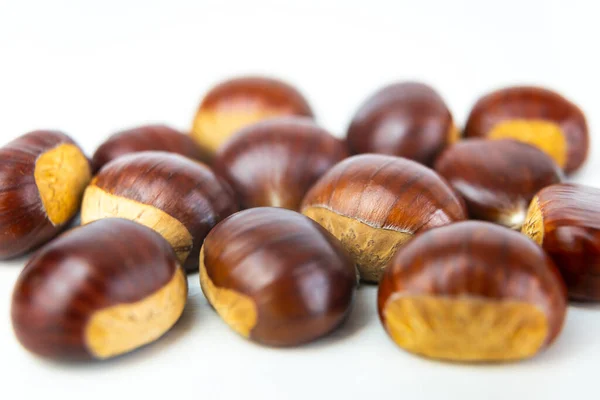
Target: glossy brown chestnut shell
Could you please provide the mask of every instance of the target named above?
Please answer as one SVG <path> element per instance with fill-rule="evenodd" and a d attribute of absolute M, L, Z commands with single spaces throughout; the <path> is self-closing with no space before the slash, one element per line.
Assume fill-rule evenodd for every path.
<path fill-rule="evenodd" d="M 390 85 L 378 91 L 373 95 L 359 108 L 352 121 L 347 133 L 347 141 L 352 153 L 379 153 L 405 157 L 426 165 L 431 165 L 441 150 L 458 139 L 459 131 L 454 124 L 452 116 L 442 97 L 432 88 L 426 84 L 415 82 L 404 82 Z"/>
<path fill-rule="evenodd" d="M 235 133 L 240 129 L 246 126 L 272 117 L 293 115 L 311 117 L 313 113 L 307 101 L 297 89 L 282 81 L 270 78 L 257 76 L 234 78 L 223 82 L 214 87 L 206 94 L 199 107 L 194 119 L 191 135 L 198 145 L 213 154 Z"/>
<path fill-rule="evenodd" d="M 160 233 L 172 246 L 180 262 L 189 271 L 197 271 L 198 254 L 203 241 L 209 230 L 220 221 L 238 209 L 237 202 L 229 187 L 220 180 L 207 166 L 177 154 L 161 152 L 140 152 L 120 157 L 105 165 L 85 190 L 81 213 L 82 225 L 99 219 L 115 217 L 129 219 L 151 228 Z"/>
<path fill-rule="evenodd" d="M 493 139 L 510 138 L 519 140 L 536 146 L 552 157 L 559 166 L 567 173 L 571 173 L 581 167 L 587 157 L 589 145 L 588 128 L 584 114 L 576 105 L 557 93 L 543 88 L 523 86 L 517 86 L 494 91 L 479 99 L 471 111 L 465 130 L 465 137 L 484 137 Z"/>
<path fill-rule="evenodd" d="M 590 301 L 600 301 L 600 189 L 578 184 L 557 184 L 546 188 L 540 191 L 531 202 L 526 222 L 523 227 L 522 231 L 538 243 L 550 256 L 556 264 L 565 280 L 570 298 L 575 300 Z"/>
<path fill-rule="evenodd" d="M 378 311 L 384 327 L 396 344 L 408 351 L 431 358 L 465 362 L 483 362 L 516 360 L 530 357 L 551 344 L 560 333 L 566 314 L 566 291 L 560 275 L 553 262 L 540 247 L 519 233 L 487 222 L 466 221 L 435 229 L 418 236 L 402 248 L 391 261 L 381 280 L 378 293 Z"/>
<path fill-rule="evenodd" d="M 468 139 L 455 144 L 444 151 L 435 164 L 435 170 L 446 179 L 464 200 L 471 218 L 490 221 L 515 229 L 520 229 L 525 219 L 530 202 L 538 191 L 547 186 L 558 183 L 562 180 L 562 172 L 551 158 L 539 149 L 524 143 L 508 139 L 494 141 L 478 139 Z"/>
<path fill-rule="evenodd" d="M 5 259 L 21 255 L 43 244 L 58 234 L 78 212 L 83 192 L 92 176 L 88 159 L 74 141 L 63 133 L 54 131 L 34 131 L 20 137 L 0 148 L 0 259 Z"/>
<path fill-rule="evenodd" d="M 216 172 L 225 178 L 237 194 L 243 208 L 266 206 L 281 207 L 298 211 L 304 195 L 320 176 L 335 164 L 348 156 L 345 143 L 334 137 L 314 123 L 311 119 L 298 117 L 280 117 L 257 123 L 244 128 L 235 135 L 218 152 L 213 165 Z"/>
<path fill-rule="evenodd" d="M 365 281 L 378 282 L 385 266 L 396 251 L 416 234 L 467 218 L 463 202 L 439 175 L 425 166 L 404 158 L 374 154 L 365 154 L 351 157 L 337 164 L 318 180 L 305 196 L 301 212 L 316 221 L 338 238 L 357 263 L 361 277 Z"/>
<path fill-rule="evenodd" d="M 38 251 L 28 263 L 17 280 L 12 299 L 11 312 L 13 328 L 20 343 L 31 352 L 44 357 L 60 360 L 104 359 L 128 352 L 155 340 L 172 327 L 181 315 L 187 299 L 187 280 L 169 244 L 155 232 L 141 225 L 123 219 L 109 219 L 95 222 L 69 231 Z"/>
<path fill-rule="evenodd" d="M 192 159 L 201 160 L 206 158 L 190 137 L 170 127 L 163 125 L 146 125 L 118 132 L 109 137 L 96 151 L 92 159 L 92 163 L 94 171 L 98 171 L 101 167 L 114 159 L 127 154 L 144 151 L 161 151 L 170 152 L 182 155 Z"/>
<path fill-rule="evenodd" d="M 207 236 L 200 255 L 200 280 L 202 289 L 208 300 L 227 324 L 239 334 L 253 341 L 270 346 L 294 346 L 314 340 L 330 332 L 342 323 L 349 312 L 353 299 L 357 281 L 356 270 L 351 258 L 336 239 L 320 226 L 299 213 L 279 208 L 253 208 L 233 215 L 216 226 Z"/>

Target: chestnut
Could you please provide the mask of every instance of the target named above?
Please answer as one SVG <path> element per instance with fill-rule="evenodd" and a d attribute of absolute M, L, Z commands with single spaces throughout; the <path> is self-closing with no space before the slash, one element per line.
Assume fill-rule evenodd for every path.
<path fill-rule="evenodd" d="M 444 151 L 435 164 L 435 170 L 444 177 L 465 201 L 470 217 L 474 219 L 486 220 L 519 230 L 525 220 L 529 204 L 539 190 L 552 184 L 559 183 L 562 179 L 562 172 L 550 157 L 539 149 L 524 143 L 507 139 L 494 141 L 479 139 L 468 139 L 455 144 Z"/>
<path fill-rule="evenodd" d="M 173 247 L 180 263 L 189 271 L 197 271 L 199 250 L 204 239 L 209 230 L 220 221 L 238 209 L 236 200 L 228 187 L 206 166 L 178 154 L 148 151 L 126 155 L 113 160 L 104 166 L 85 190 L 81 212 L 82 225 L 99 219 L 115 217 L 129 219 L 151 228 L 161 234 Z"/>
<path fill-rule="evenodd" d="M 395 343 L 407 351 L 430 358 L 463 362 L 487 362 L 517 360 L 531 357 L 551 344 L 559 335 L 565 318 L 567 301 L 564 283 L 552 260 L 533 242 L 518 232 L 486 222 L 466 221 L 432 230 L 418 236 L 400 250 L 391 261 L 381 280 L 378 291 L 378 311 L 383 326 Z"/>
<path fill-rule="evenodd" d="M 91 177 L 89 161 L 82 151 L 73 140 L 63 133 L 55 131 L 36 131 L 25 134 L 0 148 L 0 259 L 6 259 L 21 255 L 43 244 L 58 234 L 78 212 L 83 192 Z"/>
<path fill-rule="evenodd" d="M 554 260 L 566 283 L 569 296 L 572 300 L 587 301 L 600 301 L 600 189 L 578 184 L 566 183 L 549 186 L 541 190 L 531 202 L 526 222 L 523 226 L 522 232 L 538 243 L 550 256 Z"/>
<path fill-rule="evenodd" d="M 492 139 L 511 138 L 531 144 L 539 148 L 551 156 L 554 160 L 567 174 L 575 171 L 583 164 L 587 156 L 589 147 L 588 128 L 584 114 L 577 106 L 559 94 L 545 88 L 524 86 L 516 86 L 494 91 L 486 95 L 477 101 L 468 118 L 465 130 L 465 137 L 486 137 Z"/>
<path fill-rule="evenodd" d="M 170 127 L 163 125 L 147 125 L 118 132 L 109 137 L 96 151 L 92 159 L 92 163 L 94 171 L 98 171 L 102 166 L 116 158 L 131 153 L 145 151 L 163 151 L 176 153 L 192 159 L 202 160 L 204 156 L 190 137 Z"/>
<path fill-rule="evenodd" d="M 26 349 L 40 356 L 61 360 L 107 359 L 136 349 L 157 339 L 172 327 L 182 314 L 187 299 L 187 280 L 170 246 L 160 235 L 141 225 L 122 219 L 101 220 L 72 230 L 62 235 L 36 253 L 19 276 L 13 293 L 11 309 L 12 324 L 17 338 Z"/>
<path fill-rule="evenodd" d="M 241 130 L 220 149 L 214 161 L 213 169 L 228 181 L 238 196 L 242 208 L 265 206 L 281 207 L 295 210 L 299 209 L 303 196 L 317 179 L 332 166 L 348 156 L 346 144 L 315 124 L 311 119 L 299 117 L 281 117 L 271 119 L 251 125 Z"/>
<path fill-rule="evenodd" d="M 206 149 L 210 154 L 214 154 L 227 139 L 240 129 L 251 124 L 271 117 L 292 115 L 313 117 L 313 113 L 308 103 L 299 91 L 285 82 L 275 79 L 257 76 L 248 76 L 230 79 L 220 83 L 211 89 L 205 96 L 200 104 L 194 119 L 191 135 L 197 144 Z"/>
<path fill-rule="evenodd" d="M 294 346 L 314 340 L 330 332 L 340 325 L 348 314 L 352 304 L 357 282 L 356 270 L 351 258 L 336 239 L 319 225 L 299 213 L 280 208 L 260 207 L 239 212 L 219 223 L 207 236 L 200 254 L 200 283 L 205 296 L 221 317 L 235 332 L 255 342 L 271 346 Z"/>
<path fill-rule="evenodd" d="M 352 120 L 347 132 L 347 142 L 352 153 L 378 153 L 405 157 L 426 165 L 432 165 L 435 158 L 444 147 L 456 141 L 459 137 L 459 130 L 455 125 L 450 111 L 441 96 L 432 88 L 425 84 L 417 82 L 403 82 L 389 85 L 379 90 L 362 104 Z"/>
<path fill-rule="evenodd" d="M 436 172 L 418 163 L 401 157 L 375 154 L 351 156 L 337 164 L 322 176 L 308 192 L 302 203 L 302 213 L 315 220 L 340 240 L 357 264 L 362 281 L 378 282 L 385 266 L 396 251 L 416 234 L 467 218 L 465 207 L 461 199 Z"/>

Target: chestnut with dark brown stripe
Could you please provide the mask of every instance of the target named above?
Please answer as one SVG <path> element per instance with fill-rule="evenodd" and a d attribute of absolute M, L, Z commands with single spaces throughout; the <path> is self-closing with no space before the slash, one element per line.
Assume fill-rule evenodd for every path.
<path fill-rule="evenodd" d="M 575 300 L 592 301 L 600 301 L 600 189 L 578 184 L 567 183 L 550 186 L 540 191 L 532 201 L 526 223 L 523 227 L 523 232 L 537 242 L 554 260 L 566 282 L 570 298 Z"/>
<path fill-rule="evenodd" d="M 205 161 L 207 158 L 190 137 L 170 127 L 163 125 L 146 125 L 118 132 L 109 137 L 96 151 L 92 159 L 92 164 L 96 172 L 103 166 L 114 159 L 127 154 L 144 151 L 164 151 L 179 154 L 189 158 L 198 160 Z"/>
<path fill-rule="evenodd" d="M 467 218 L 463 202 L 439 175 L 430 169 L 410 160 L 392 156 L 368 154 L 350 157 L 334 166 L 310 189 L 303 201 L 302 212 L 322 225 L 340 239 L 357 263 L 363 280 L 377 282 L 386 264 L 400 246 L 415 234 Z"/>
<path fill-rule="evenodd" d="M 125 353 L 155 340 L 172 327 L 183 311 L 187 295 L 187 280 L 169 244 L 155 232 L 141 225 L 122 219 L 107 219 L 76 228 L 58 238 L 36 253 L 19 276 L 13 294 L 11 309 L 12 323 L 17 337 L 24 347 L 38 355 L 58 360 L 103 359 Z"/>
<path fill-rule="evenodd" d="M 336 138 L 307 118 L 295 117 L 280 117 L 257 123 L 244 128 L 225 144 L 218 153 L 214 162 L 215 171 L 229 182 L 238 195 L 243 208 L 267 206 L 281 207 L 293 210 L 298 210 L 304 195 L 316 180 L 335 164 L 348 156 L 345 143 Z"/>
<path fill-rule="evenodd" d="M 516 86 L 493 91 L 477 101 L 470 114 L 465 130 L 465 137 L 485 137 L 494 139 L 513 138 L 534 145 L 549 154 L 566 173 L 571 173 L 581 167 L 587 157 L 589 145 L 588 128 L 584 114 L 576 105 L 557 93 L 540 87 Z"/>
<path fill-rule="evenodd" d="M 219 179 L 207 166 L 177 154 L 158 152 L 142 152 L 124 156 L 112 161 L 101 170 L 86 190 L 83 202 L 81 219 L 84 224 L 102 218 L 116 217 L 130 219 L 147 226 L 162 234 L 171 244 L 175 250 L 181 263 L 185 264 L 187 271 L 197 271 L 199 250 L 206 235 L 212 227 L 238 209 L 237 202 L 230 188 Z"/>
<path fill-rule="evenodd" d="M 551 258 L 536 244 L 519 233 L 487 222 L 466 221 L 435 229 L 420 235 L 402 248 L 391 261 L 381 280 L 378 293 L 378 309 L 381 320 L 388 333 L 398 345 L 411 352 L 432 358 L 468 362 L 507 361 L 530 357 L 551 344 L 560 332 L 566 315 L 566 292 L 564 283 Z"/>
<path fill-rule="evenodd" d="M 21 255 L 43 244 L 58 234 L 78 212 L 83 192 L 91 177 L 89 161 L 80 148 L 65 134 L 55 131 L 36 131 L 25 134 L 0 148 L 0 260 Z"/>
<path fill-rule="evenodd" d="M 294 346 L 314 340 L 332 331 L 344 321 L 350 309 L 357 284 L 357 277 L 354 263 L 338 241 L 322 227 L 299 213 L 279 208 L 254 208 L 233 215 L 216 226 L 206 238 L 200 257 L 200 280 L 204 294 L 226 323 L 239 334 L 256 342 L 272 346 Z"/>
<path fill-rule="evenodd" d="M 485 220 L 519 230 L 524 222 L 530 202 L 537 192 L 547 186 L 560 182 L 563 176 L 562 172 L 551 158 L 539 149 L 524 143 L 513 140 L 500 140 L 494 141 L 475 139 L 467 139 L 456 144 L 444 151 L 435 163 L 435 170 L 446 179 L 464 200 L 471 218 Z"/>
<path fill-rule="evenodd" d="M 443 148 L 457 140 L 459 136 L 459 130 L 455 125 L 450 111 L 441 96 L 432 88 L 425 84 L 417 82 L 403 82 L 386 86 L 370 97 L 357 111 L 347 131 L 347 141 L 352 153 L 378 153 L 405 157 L 426 165 L 432 165 L 436 157 Z"/>

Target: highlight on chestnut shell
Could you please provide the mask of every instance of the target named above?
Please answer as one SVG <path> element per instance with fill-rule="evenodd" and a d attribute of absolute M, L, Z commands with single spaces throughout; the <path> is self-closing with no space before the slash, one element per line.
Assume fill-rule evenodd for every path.
<path fill-rule="evenodd" d="M 556 163 L 568 174 L 580 168 L 587 158 L 589 146 L 589 137 L 586 119 L 579 107 L 559 94 L 545 88 L 525 86 L 515 86 L 494 91 L 479 99 L 471 111 L 465 130 L 465 137 L 483 137 L 491 139 L 499 139 L 510 138 L 528 143 L 539 148 L 553 158 Z"/>
<path fill-rule="evenodd" d="M 457 143 L 444 151 L 435 163 L 435 170 L 446 179 L 464 200 L 471 218 L 493 222 L 514 229 L 520 230 L 526 216 L 529 204 L 537 192 L 547 186 L 561 182 L 563 173 L 549 156 L 535 147 L 518 141 L 505 139 L 494 141 L 478 139 L 468 139 Z"/>
<path fill-rule="evenodd" d="M 83 152 L 72 139 L 63 133 L 55 131 L 32 131 L 10 142 L 0 149 L 0 259 L 7 259 L 24 254 L 47 242 L 61 232 L 77 213 L 79 209 L 84 189 L 91 179 L 91 171 L 88 159 Z"/>
<path fill-rule="evenodd" d="M 555 262 L 565 281 L 567 286 L 569 297 L 574 300 L 585 301 L 600 301 L 600 189 L 578 184 L 566 183 L 549 186 L 541 190 L 531 202 L 526 222 L 523 227 L 522 232 L 538 243 Z"/>
<path fill-rule="evenodd" d="M 301 208 L 302 213 L 319 223 L 340 240 L 357 264 L 362 281 L 378 282 L 385 267 L 396 251 L 416 234 L 451 223 L 467 219 L 467 214 L 462 200 L 436 172 L 416 162 L 400 157 L 375 154 L 364 154 L 350 157 L 337 164 L 322 176 L 306 195 Z"/>
<path fill-rule="evenodd" d="M 189 271 L 197 271 L 199 250 L 208 231 L 221 220 L 238 210 L 237 202 L 229 187 L 225 184 L 205 165 L 177 154 L 147 151 L 122 156 L 105 165 L 95 177 L 85 191 L 81 212 L 82 224 L 105 218 L 123 218 L 132 220 L 153 229 L 162 235 L 173 247 L 180 263 Z"/>
<path fill-rule="evenodd" d="M 232 137 L 218 152 L 212 168 L 228 182 L 236 193 L 243 208 L 266 206 L 281 207 L 298 211 L 303 197 L 316 180 L 335 164 L 348 156 L 346 144 L 317 125 L 310 118 L 296 117 L 278 117 L 254 124 L 244 128 Z"/>
<path fill-rule="evenodd" d="M 353 118 L 347 132 L 347 142 L 352 153 L 376 153 L 400 156 L 411 159 L 426 165 L 432 165 L 437 155 L 448 145 L 458 140 L 460 133 L 454 122 L 450 110 L 440 95 L 431 87 L 423 83 L 415 82 L 402 82 L 389 85 L 379 90 L 365 101 L 360 107 Z"/>
<path fill-rule="evenodd" d="M 313 113 L 307 101 L 299 91 L 289 84 L 277 79 L 257 76 L 249 76 L 230 79 L 220 83 L 211 89 L 204 97 L 195 116 L 191 132 L 192 137 L 198 145 L 213 154 L 235 133 L 240 129 L 248 125 L 270 118 L 280 116 L 298 116 L 313 117 Z"/>
<path fill-rule="evenodd" d="M 295 346 L 312 341 L 331 332 L 343 322 L 350 311 L 357 283 L 357 276 L 353 261 L 336 239 L 319 225 L 299 213 L 280 208 L 265 207 L 246 210 L 235 214 L 220 223 L 208 234 L 200 254 L 200 283 L 206 298 L 225 322 L 237 333 L 255 342 L 271 346 Z"/>
<path fill-rule="evenodd" d="M 184 134 L 177 130 L 165 125 L 145 125 L 134 128 L 123 130 L 112 135 L 102 144 L 98 148 L 94 154 L 92 160 L 94 171 L 98 171 L 101 167 L 114 159 L 127 154 L 144 151 L 164 151 L 179 154 L 195 160 L 205 161 L 206 156 L 199 149 L 189 135 Z"/>
<path fill-rule="evenodd" d="M 532 357 L 553 343 L 561 331 L 565 318 L 567 301 L 564 283 L 551 258 L 536 244 L 518 232 L 486 222 L 466 221 L 435 229 L 418 236 L 400 250 L 391 261 L 380 282 L 378 293 L 378 312 L 384 328 L 396 344 L 407 351 L 430 358 L 463 362 L 489 362 L 512 361 Z"/>
<path fill-rule="evenodd" d="M 40 356 L 57 360 L 107 359 L 129 352 L 156 340 L 171 328 L 182 314 L 187 298 L 187 279 L 170 246 L 160 235 L 141 225 L 122 219 L 109 219 L 95 222 L 69 231 L 38 251 L 28 263 L 16 282 L 11 305 L 12 324 L 19 342 L 28 350 Z"/>

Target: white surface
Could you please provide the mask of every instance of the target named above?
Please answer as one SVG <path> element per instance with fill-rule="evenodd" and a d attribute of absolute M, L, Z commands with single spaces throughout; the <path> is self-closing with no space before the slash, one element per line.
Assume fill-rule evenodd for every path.
<path fill-rule="evenodd" d="M 513 83 L 535 83 L 555 88 L 580 104 L 588 116 L 594 144 L 587 167 L 574 180 L 600 186 L 600 141 L 594 135 L 600 123 L 600 64 L 596 55 L 600 28 L 597 19 L 599 8 L 596 1 L 507 0 L 503 1 L 307 0 L 294 2 L 273 0 L 207 1 L 48 1 L 0 0 L 0 139 L 2 143 L 35 128 L 56 128 L 70 133 L 91 154 L 104 137 L 118 129 L 156 120 L 187 130 L 201 95 L 219 79 L 240 73 L 270 73 L 297 84 L 311 101 L 323 126 L 341 135 L 358 104 L 382 84 L 395 80 L 413 78 L 430 82 L 443 94 L 459 121 L 463 121 L 476 98 L 489 89 Z M 564 332 L 554 347 L 531 361 L 506 365 L 468 366 L 432 362 L 412 356 L 396 348 L 383 332 L 375 312 L 375 288 L 361 287 L 350 321 L 332 337 L 298 349 L 276 350 L 253 345 L 232 334 L 208 307 L 200 291 L 197 276 L 190 277 L 191 299 L 182 319 L 168 335 L 155 344 L 127 356 L 105 363 L 68 365 L 45 362 L 26 354 L 14 339 L 9 320 L 10 294 L 25 259 L 0 264 L 0 399 L 58 396 L 65 399 L 150 398 L 167 396 L 175 398 L 348 399 L 445 399 L 596 398 L 600 350 L 600 307 L 570 307 Z"/>

